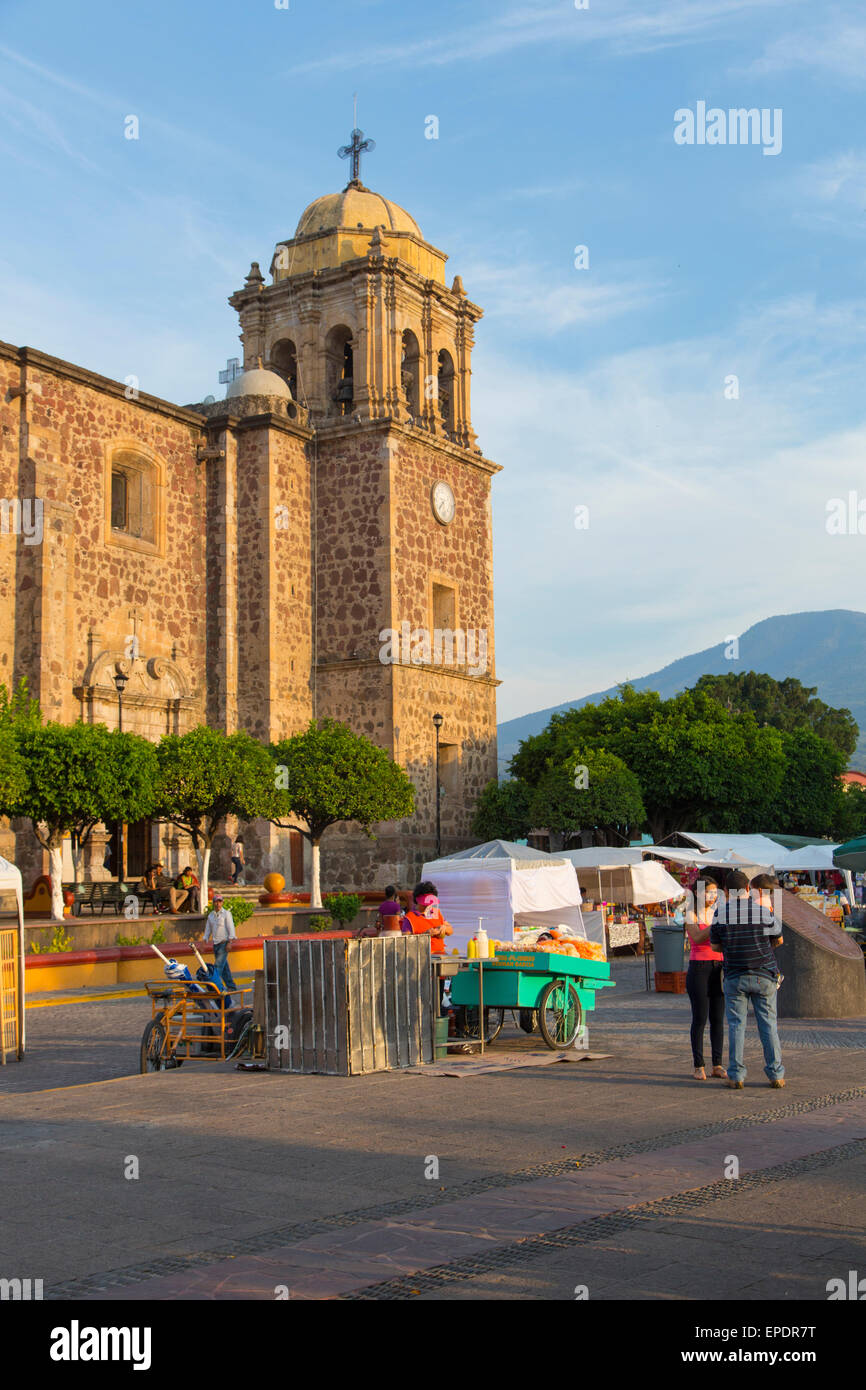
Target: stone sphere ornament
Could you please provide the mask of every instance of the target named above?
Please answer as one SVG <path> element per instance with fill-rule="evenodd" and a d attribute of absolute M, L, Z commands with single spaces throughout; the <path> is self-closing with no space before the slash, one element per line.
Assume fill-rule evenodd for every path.
<path fill-rule="evenodd" d="M 285 879 L 282 874 L 275 872 L 271 872 L 266 875 L 264 879 L 264 887 L 267 893 L 273 895 L 281 894 L 285 886 Z"/>

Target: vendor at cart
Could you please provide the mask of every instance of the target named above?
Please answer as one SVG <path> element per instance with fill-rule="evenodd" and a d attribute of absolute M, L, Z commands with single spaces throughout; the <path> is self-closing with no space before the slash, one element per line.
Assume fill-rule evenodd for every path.
<path fill-rule="evenodd" d="M 408 930 L 415 934 L 428 934 L 431 939 L 431 954 L 445 954 L 445 937 L 453 935 L 453 929 L 444 918 L 440 909 L 437 888 L 433 883 L 426 881 L 417 885 L 413 892 L 413 905 L 406 913 L 401 924 L 403 930 Z"/>

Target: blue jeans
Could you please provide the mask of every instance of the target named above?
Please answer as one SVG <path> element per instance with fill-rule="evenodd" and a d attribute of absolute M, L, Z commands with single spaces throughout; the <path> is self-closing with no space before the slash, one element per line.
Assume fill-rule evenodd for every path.
<path fill-rule="evenodd" d="M 228 941 L 214 943 L 214 962 L 222 977 L 227 990 L 235 990 L 237 986 L 228 963 Z"/>
<path fill-rule="evenodd" d="M 776 1021 L 777 1003 L 777 987 L 775 979 L 756 974 L 745 973 L 733 976 L 726 975 L 724 981 L 725 1006 L 729 1033 L 729 1058 L 728 1075 L 730 1080 L 743 1081 L 746 1075 L 743 1059 L 748 1003 L 751 999 L 765 1060 L 765 1073 L 770 1081 L 784 1078 L 785 1071 L 782 1060 Z"/>

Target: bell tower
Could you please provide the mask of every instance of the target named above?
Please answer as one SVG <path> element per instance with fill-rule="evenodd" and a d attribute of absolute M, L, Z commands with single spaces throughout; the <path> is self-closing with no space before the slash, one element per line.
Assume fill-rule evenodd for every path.
<path fill-rule="evenodd" d="M 268 284 L 255 262 L 244 285 L 230 300 L 239 315 L 246 370 L 258 365 L 282 378 L 309 420 L 313 635 L 310 680 L 314 716 L 338 718 L 384 747 L 406 770 L 416 787 L 416 812 L 410 820 L 382 827 L 376 843 L 346 827 L 330 831 L 323 844 L 323 876 L 330 885 L 369 886 L 387 874 L 406 886 L 436 852 L 437 801 L 443 854 L 472 842 L 470 824 L 475 801 L 497 771 L 492 576 L 491 478 L 499 469 L 478 448 L 471 420 L 471 354 L 481 309 L 468 298 L 458 275 L 447 288 L 445 254 L 427 241 L 410 213 L 360 182 L 360 153 L 371 144 L 355 129 L 345 153 L 353 158 L 352 178 L 341 192 L 317 199 L 304 211 L 294 235 L 276 243 Z M 437 785 L 435 714 L 442 714 Z"/>

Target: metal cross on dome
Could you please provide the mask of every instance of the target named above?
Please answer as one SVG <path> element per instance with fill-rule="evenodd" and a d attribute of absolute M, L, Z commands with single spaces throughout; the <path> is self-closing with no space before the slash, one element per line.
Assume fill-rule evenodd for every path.
<path fill-rule="evenodd" d="M 363 131 L 356 127 L 351 133 L 351 143 L 340 148 L 338 154 L 340 158 L 352 158 L 352 182 L 359 182 L 360 170 L 360 159 L 362 152 L 372 152 L 376 146 L 372 139 L 365 139 Z"/>

